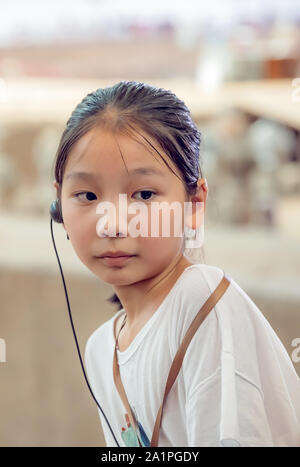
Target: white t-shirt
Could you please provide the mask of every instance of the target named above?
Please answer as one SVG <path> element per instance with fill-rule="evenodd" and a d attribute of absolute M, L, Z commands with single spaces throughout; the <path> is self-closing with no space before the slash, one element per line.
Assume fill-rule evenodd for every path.
<path fill-rule="evenodd" d="M 220 446 L 300 446 L 300 379 L 286 350 L 276 333 L 256 305 L 232 278 L 226 273 L 231 282 L 224 294 L 195 333 L 186 352 L 181 369 L 165 401 L 158 443 L 158 447 Z M 185 269 L 161 304 L 125 351 L 117 353 L 121 378 L 130 405 L 139 424 L 141 445 L 149 447 L 158 410 L 161 404 L 170 367 L 179 346 L 189 326 L 204 303 L 220 282 L 224 274 L 223 270 L 215 266 L 197 263 Z M 113 324 L 117 316 L 124 313 L 123 308 L 111 319 L 102 324 L 88 339 L 85 350 L 85 360 L 88 378 L 94 394 L 108 419 L 120 446 L 138 446 L 134 430 L 127 423 L 126 411 L 115 385 L 113 377 L 113 359 L 115 342 Z M 115 441 L 99 408 L 98 410 L 107 446 L 116 446 Z"/>

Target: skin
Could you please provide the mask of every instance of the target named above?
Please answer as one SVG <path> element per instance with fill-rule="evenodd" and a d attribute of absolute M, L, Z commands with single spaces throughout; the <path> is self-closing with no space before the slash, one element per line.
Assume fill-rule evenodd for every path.
<path fill-rule="evenodd" d="M 183 237 L 172 236 L 172 227 L 174 227 L 174 216 L 171 215 L 171 237 L 133 237 L 129 235 L 122 237 L 115 235 L 99 236 L 96 230 L 96 225 L 100 215 L 96 213 L 96 206 L 101 201 L 110 201 L 116 205 L 116 233 L 123 230 L 118 218 L 118 201 L 119 193 L 127 193 L 127 203 L 138 202 L 146 205 L 149 225 L 151 221 L 151 201 L 171 203 L 177 201 L 183 206 L 185 201 L 192 201 L 193 209 L 190 216 L 182 218 L 181 227 L 198 228 L 195 205 L 196 201 L 204 203 L 204 211 L 208 189 L 206 180 L 202 178 L 198 180 L 197 193 L 193 196 L 187 196 L 183 184 L 156 154 L 143 144 L 140 136 L 135 135 L 135 139 L 123 134 L 114 134 L 109 130 L 98 126 L 92 129 L 77 141 L 71 149 L 65 167 L 61 193 L 62 212 L 64 221 L 63 226 L 67 232 L 75 252 L 86 267 L 103 281 L 111 285 L 123 304 L 127 314 L 127 319 L 119 338 L 119 351 L 125 350 L 143 326 L 150 318 L 171 289 L 185 268 L 193 264 L 183 254 Z M 135 256 L 121 266 L 109 266 L 101 259 L 95 257 L 109 250 L 122 250 Z M 162 172 L 163 178 L 156 175 L 128 175 L 127 171 L 144 166 L 155 168 Z M 74 171 L 94 173 L 96 180 L 71 179 L 67 176 Z M 152 138 L 147 137 L 181 179 L 181 174 L 175 165 Z M 90 200 L 84 193 L 78 199 L 73 195 L 80 192 L 93 192 Z M 115 326 L 117 333 L 123 318 L 123 313 Z M 54 181 L 57 197 L 59 193 L 59 185 Z M 136 215 L 128 214 L 127 222 Z M 155 193 L 150 196 L 149 189 Z"/>

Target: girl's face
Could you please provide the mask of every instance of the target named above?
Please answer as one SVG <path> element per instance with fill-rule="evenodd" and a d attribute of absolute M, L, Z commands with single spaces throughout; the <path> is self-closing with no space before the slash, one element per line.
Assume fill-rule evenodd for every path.
<path fill-rule="evenodd" d="M 162 236 L 162 215 L 160 210 L 158 237 L 151 237 L 151 202 L 165 202 L 169 205 L 175 201 L 180 202 L 183 212 L 186 195 L 183 182 L 172 173 L 159 156 L 143 144 L 142 136 L 134 135 L 140 142 L 122 134 L 115 135 L 107 129 L 95 127 L 76 142 L 69 153 L 65 168 L 62 186 L 61 201 L 64 226 L 76 253 L 82 262 L 97 276 L 103 281 L 112 285 L 129 285 L 152 277 L 162 272 L 174 259 L 182 257 L 183 236 L 174 236 L 174 216 L 171 208 L 170 213 L 170 236 Z M 122 214 L 119 221 L 119 194 L 126 194 L 127 206 L 134 202 L 138 202 L 140 206 L 144 206 L 140 219 L 143 223 L 148 220 L 148 235 L 133 237 L 129 232 L 129 222 L 140 212 Z M 105 201 L 112 203 L 115 207 L 116 216 L 108 214 L 109 223 L 101 227 L 99 221 L 102 214 L 95 212 L 98 204 Z M 109 251 L 122 251 L 133 256 L 116 264 L 99 257 Z M 175 165 L 149 136 L 145 135 L 179 176 L 180 173 Z M 184 228 L 183 214 L 180 221 L 181 233 Z M 124 223 L 127 223 L 127 234 L 120 236 L 124 231 Z"/>

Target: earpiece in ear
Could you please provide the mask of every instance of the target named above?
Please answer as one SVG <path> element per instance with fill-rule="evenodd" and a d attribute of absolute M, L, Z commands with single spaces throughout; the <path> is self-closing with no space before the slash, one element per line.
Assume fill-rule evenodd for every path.
<path fill-rule="evenodd" d="M 63 220 L 61 212 L 60 205 L 58 199 L 55 199 L 51 204 L 49 212 L 51 217 L 52 218 L 54 222 L 61 223 L 63 223 Z"/>

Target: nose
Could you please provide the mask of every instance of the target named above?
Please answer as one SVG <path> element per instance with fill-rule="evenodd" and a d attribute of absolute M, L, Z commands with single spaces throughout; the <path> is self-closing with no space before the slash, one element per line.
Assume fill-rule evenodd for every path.
<path fill-rule="evenodd" d="M 96 225 L 96 232 L 99 237 L 123 237 L 127 236 L 127 204 L 123 200 L 120 204 L 107 201 L 98 204 L 96 211 L 97 215 L 101 214 Z"/>

